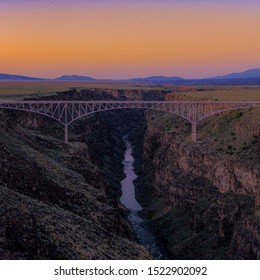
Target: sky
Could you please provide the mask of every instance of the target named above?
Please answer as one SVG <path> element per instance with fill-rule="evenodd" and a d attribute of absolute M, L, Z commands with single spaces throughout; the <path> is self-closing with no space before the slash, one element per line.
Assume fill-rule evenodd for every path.
<path fill-rule="evenodd" d="M 51 0 L 0 0 L 0 72 L 50 78 L 66 74 L 74 74 L 83 75 L 99 78 L 114 78 L 116 79 L 153 76 L 151 75 L 181 76 L 185 78 L 198 78 L 243 71 L 252 68 L 260 68 L 260 0 L 254 0 L 157 0 Z"/>

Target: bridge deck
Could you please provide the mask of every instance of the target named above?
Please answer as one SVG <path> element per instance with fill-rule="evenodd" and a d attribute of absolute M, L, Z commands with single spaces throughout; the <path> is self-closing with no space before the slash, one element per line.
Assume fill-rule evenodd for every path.
<path fill-rule="evenodd" d="M 87 101 L 77 100 L 38 100 L 18 101 L 6 100 L 4 101 L 0 101 L 0 109 L 5 109 L 20 110 L 43 115 L 54 119 L 62 123 L 65 127 L 65 142 L 68 143 L 68 125 L 69 125 L 76 120 L 93 113 L 118 109 L 149 109 L 162 111 L 175 114 L 189 121 L 192 125 L 192 137 L 193 141 L 196 141 L 197 129 L 197 125 L 202 121 L 212 115 L 233 110 L 249 108 L 260 105 L 260 101 L 181 101 L 146 101 L 144 100 L 140 101 L 136 100 L 132 101 L 102 100 Z"/>
<path fill-rule="evenodd" d="M 71 104 L 77 104 L 79 103 L 84 104 L 88 103 L 93 104 L 98 104 L 102 103 L 112 104 L 116 103 L 117 104 L 131 104 L 129 103 L 142 104 L 146 103 L 153 104 L 260 104 L 260 101 L 157 101 L 135 100 L 131 101 L 127 100 L 128 101 L 106 100 L 72 100 L 39 100 L 17 101 L 13 100 L 1 100 L 0 103 L 0 107 L 2 103 L 3 104 L 66 104 L 64 103 Z"/>

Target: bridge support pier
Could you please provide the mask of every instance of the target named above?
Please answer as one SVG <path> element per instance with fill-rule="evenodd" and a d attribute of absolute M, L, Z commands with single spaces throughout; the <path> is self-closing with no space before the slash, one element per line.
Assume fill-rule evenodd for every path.
<path fill-rule="evenodd" d="M 68 125 L 65 125 L 64 132 L 65 130 L 65 143 L 68 144 Z"/>
<path fill-rule="evenodd" d="M 193 142 L 196 142 L 197 140 L 197 124 L 196 123 L 192 123 L 192 138 Z"/>

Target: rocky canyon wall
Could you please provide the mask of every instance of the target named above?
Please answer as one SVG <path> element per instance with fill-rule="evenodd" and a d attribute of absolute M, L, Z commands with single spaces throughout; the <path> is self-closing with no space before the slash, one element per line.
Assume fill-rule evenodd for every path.
<path fill-rule="evenodd" d="M 199 143 L 192 143 L 190 133 L 190 125 L 180 118 L 167 114 L 147 114 L 147 125 L 144 138 L 142 161 L 142 166 L 137 184 L 139 198 L 145 207 L 145 212 L 150 218 L 151 224 L 164 243 L 170 255 L 174 259 L 260 259 L 260 217 L 259 213 L 260 205 L 259 201 L 260 195 L 260 109 L 252 109 L 241 112 L 236 111 L 223 115 L 213 117 L 199 127 Z"/>
<path fill-rule="evenodd" d="M 70 126 L 69 131 L 71 141 L 67 146 L 63 142 L 63 126 L 47 118 L 23 112 L 6 111 L 0 113 L 0 206 L 0 259 L 151 259 L 150 255 L 144 247 L 136 243 L 130 228 L 123 217 L 127 214 L 118 204 L 118 198 L 120 194 L 120 182 L 123 170 L 120 155 L 123 157 L 124 152 L 122 144 L 118 141 L 117 132 L 113 123 L 113 114 L 95 114 Z M 85 99 L 102 98 L 113 98 L 110 91 L 103 90 L 96 96 L 94 90 L 81 93 L 82 96 L 74 96 L 75 90 L 59 95 L 58 99 L 80 98 Z"/>

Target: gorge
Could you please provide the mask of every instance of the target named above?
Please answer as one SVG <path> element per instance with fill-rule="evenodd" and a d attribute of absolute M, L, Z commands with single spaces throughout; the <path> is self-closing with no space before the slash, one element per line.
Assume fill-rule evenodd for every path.
<path fill-rule="evenodd" d="M 0 223 L 0 258 L 7 259 L 152 259 L 152 254 L 140 243 L 127 219 L 129 213 L 119 204 L 122 193 L 120 183 L 124 178 L 124 155 L 126 146 L 123 136 L 128 135 L 132 144 L 135 172 L 138 177 L 135 181 L 137 199 L 142 208 L 140 215 L 166 250 L 168 259 L 260 259 L 260 139 L 260 113 L 259 108 L 231 112 L 211 118 L 201 125 L 198 137 L 201 142 L 191 144 L 190 135 L 190 125 L 179 117 L 159 112 L 147 112 L 133 109 L 95 114 L 77 122 L 71 127 L 71 144 L 65 145 L 62 141 L 64 132 L 54 121 L 48 120 L 47 124 L 38 116 L 26 113 L 1 112 L 0 159 L 1 174 L 0 179 L 1 218 Z M 85 100 L 98 99 L 148 99 L 163 100 L 168 92 L 163 91 L 151 92 L 141 90 L 135 91 L 111 90 L 94 90 L 70 91 L 62 93 L 57 97 L 68 100 L 79 99 Z"/>

